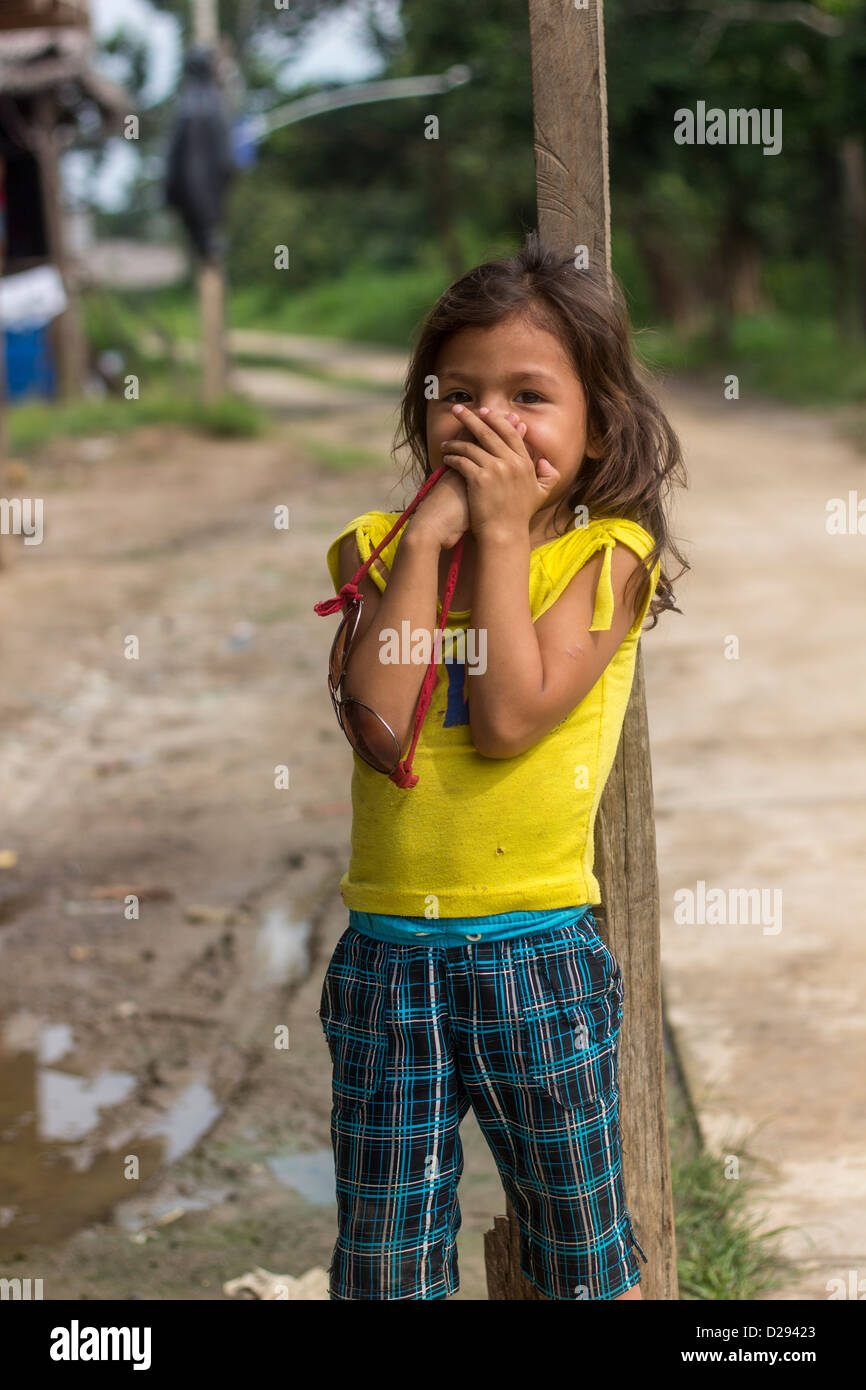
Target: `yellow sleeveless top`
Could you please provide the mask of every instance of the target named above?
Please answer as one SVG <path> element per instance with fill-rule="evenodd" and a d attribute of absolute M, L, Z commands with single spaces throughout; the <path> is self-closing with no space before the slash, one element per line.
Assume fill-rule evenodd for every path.
<path fill-rule="evenodd" d="M 420 781 L 411 789 L 402 789 L 353 754 L 351 857 L 339 887 L 345 906 L 369 913 L 435 917 L 476 916 L 600 903 L 600 887 L 593 873 L 595 816 L 615 756 L 633 679 L 638 639 L 661 571 L 657 560 L 643 604 L 627 634 L 595 685 L 569 715 L 526 751 L 510 759 L 486 759 L 475 750 L 471 737 L 467 699 L 471 699 L 472 676 L 455 660 L 438 662 L 437 679 L 412 763 Z M 628 518 L 601 518 L 530 551 L 529 596 L 533 622 L 549 609 L 587 560 L 603 546 L 605 551 L 590 631 L 610 628 L 614 602 L 610 576 L 611 550 L 620 541 L 644 559 L 655 545 L 651 535 Z M 340 588 L 338 544 L 353 531 L 364 562 L 401 514 L 373 510 L 348 523 L 328 548 L 327 563 L 336 593 Z M 450 611 L 447 629 L 469 628 L 470 610 Z M 390 570 L 403 528 L 378 557 Z M 373 565 L 368 572 L 382 592 L 386 582 Z"/>

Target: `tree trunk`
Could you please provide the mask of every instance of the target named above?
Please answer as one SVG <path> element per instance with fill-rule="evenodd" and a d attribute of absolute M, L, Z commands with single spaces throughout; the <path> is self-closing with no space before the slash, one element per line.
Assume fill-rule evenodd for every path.
<path fill-rule="evenodd" d="M 726 251 L 727 286 L 728 300 L 731 316 L 756 313 L 767 309 L 768 304 L 762 288 L 761 279 L 763 264 L 761 249 L 756 240 L 740 227 L 734 227 L 731 232 Z"/>
<path fill-rule="evenodd" d="M 458 279 L 466 271 L 466 264 L 456 225 L 456 209 L 459 203 L 456 193 L 455 181 L 449 153 L 448 140 L 432 142 L 437 146 L 438 163 L 436 167 L 436 178 L 425 183 L 430 193 L 428 203 L 430 219 L 436 230 L 437 238 L 445 260 L 446 270 L 452 281 Z"/>
<path fill-rule="evenodd" d="M 668 245 L 660 241 L 651 232 L 638 238 L 638 250 L 649 281 L 655 313 L 662 322 L 669 323 L 678 330 L 687 333 L 694 329 L 701 319 L 702 307 L 698 286 L 693 278 L 683 273 L 683 266 L 675 263 Z"/>
<path fill-rule="evenodd" d="M 77 276 L 66 252 L 63 206 L 56 132 L 56 102 L 53 92 L 46 90 L 38 94 L 34 103 L 34 150 L 38 162 L 47 242 L 50 260 L 59 273 L 66 293 L 67 307 L 51 324 L 50 335 L 56 354 L 60 397 L 65 400 L 76 400 L 82 394 L 86 369 L 86 349 L 83 329 Z"/>
<path fill-rule="evenodd" d="M 743 193 L 732 185 L 723 219 L 714 260 L 707 277 L 713 304 L 712 341 L 717 352 L 730 352 L 733 324 L 737 315 L 759 312 L 770 307 L 761 285 L 762 257 L 760 245 L 742 217 Z"/>
<path fill-rule="evenodd" d="M 839 287 L 840 327 L 845 338 L 850 344 L 861 344 L 866 338 L 866 160 L 863 135 L 859 132 L 846 135 L 841 141 L 838 153 L 842 184 L 841 253 L 839 260 Z"/>

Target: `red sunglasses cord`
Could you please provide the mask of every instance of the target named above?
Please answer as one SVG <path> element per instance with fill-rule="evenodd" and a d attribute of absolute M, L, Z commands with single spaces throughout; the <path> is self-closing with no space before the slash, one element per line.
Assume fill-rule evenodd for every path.
<path fill-rule="evenodd" d="M 412 741 L 406 758 L 400 760 L 389 778 L 399 787 L 409 789 L 416 785 L 418 777 L 412 770 L 412 762 L 422 727 L 432 696 L 437 664 L 436 653 L 441 650 L 441 634 L 446 624 L 451 601 L 455 590 L 464 542 L 462 535 L 454 548 L 446 584 L 438 627 L 439 638 L 434 641 L 434 655 L 429 665 L 422 684 L 414 718 Z M 322 617 L 341 610 L 359 594 L 359 583 L 375 560 L 402 526 L 426 494 L 449 469 L 447 465 L 442 465 L 424 483 L 392 528 L 353 577 L 341 587 L 337 596 L 314 604 L 314 611 Z"/>

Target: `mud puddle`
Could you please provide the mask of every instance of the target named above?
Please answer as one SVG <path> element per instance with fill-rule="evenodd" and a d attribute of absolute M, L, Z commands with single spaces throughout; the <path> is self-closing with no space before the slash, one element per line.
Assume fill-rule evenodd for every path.
<path fill-rule="evenodd" d="M 167 1109 L 151 1122 L 122 1134 L 115 1145 L 93 1139 L 109 1112 L 134 1095 L 139 1079 L 132 1073 L 107 1068 L 90 1077 L 77 1074 L 69 1065 L 75 1039 L 67 1023 L 33 1024 L 23 1015 L 10 1019 L 3 1029 L 0 1085 L 0 1260 L 11 1258 L 34 1243 L 43 1246 L 61 1241 L 91 1222 L 109 1219 L 116 1204 L 129 1200 L 131 1184 L 184 1156 L 217 1121 L 222 1111 L 205 1077 L 194 1080 L 181 1090 Z M 190 1199 L 189 1210 L 209 1203 L 210 1194 Z M 128 1226 L 135 1217 L 127 1214 L 123 1223 Z"/>

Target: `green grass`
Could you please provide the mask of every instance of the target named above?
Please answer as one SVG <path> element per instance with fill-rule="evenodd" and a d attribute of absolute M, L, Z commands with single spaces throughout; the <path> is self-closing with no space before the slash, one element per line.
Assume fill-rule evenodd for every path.
<path fill-rule="evenodd" d="M 866 347 L 844 343 L 831 317 L 797 315 L 788 296 L 789 311 L 739 317 L 732 323 L 729 347 L 721 349 L 708 328 L 686 335 L 662 324 L 636 331 L 639 354 L 657 374 L 690 377 L 716 387 L 721 400 L 726 376 L 738 376 L 740 400 L 774 399 L 815 408 L 852 407 L 851 418 L 839 426 L 857 446 L 866 450 Z M 168 353 L 179 338 L 195 341 L 199 332 L 195 286 L 187 284 L 144 295 L 93 290 L 84 297 L 88 335 L 94 348 L 118 348 L 124 356 L 124 371 L 146 375 L 151 384 L 146 400 L 15 406 L 9 411 L 11 446 L 22 453 L 58 435 L 123 430 L 143 422 L 170 421 L 216 434 L 243 435 L 260 431 L 266 413 L 239 399 L 227 400 L 209 412 L 195 403 L 194 370 L 183 364 L 175 369 L 143 357 L 139 338 L 145 329 L 160 336 Z M 451 278 L 437 247 L 423 248 L 413 266 L 398 271 L 353 264 L 325 283 L 294 290 L 288 271 L 278 285 L 229 286 L 228 326 L 380 344 L 407 352 L 419 321 Z M 237 355 L 237 361 L 291 371 L 392 400 L 396 391 L 355 376 L 332 376 L 320 364 L 259 354 Z M 343 450 L 320 448 L 322 466 L 340 473 L 350 465 Z M 483 259 L 488 249 L 473 243 L 472 258 Z"/>
<path fill-rule="evenodd" d="M 229 286 L 227 316 L 229 328 L 243 328 L 369 342 L 405 349 L 413 329 L 449 282 L 450 275 L 434 245 L 421 252 L 415 265 L 398 271 L 355 264 L 321 284 L 297 290 L 288 271 L 274 284 Z M 194 287 L 185 285 L 147 294 L 147 311 L 154 323 L 157 319 L 168 333 L 183 337 L 198 336 L 198 313 Z M 98 320 L 104 331 L 119 333 L 128 323 L 128 313 L 137 296 L 124 294 L 124 308 L 113 316 L 108 305 L 102 305 Z"/>
<path fill-rule="evenodd" d="M 405 348 L 415 326 L 445 287 L 447 280 L 440 265 L 429 265 L 393 272 L 371 271 L 363 267 L 348 268 L 340 277 L 305 291 L 275 295 L 270 288 L 251 288 L 235 291 L 230 298 L 229 326 L 360 341 Z"/>
<path fill-rule="evenodd" d="M 725 376 L 733 374 L 739 378 L 739 399 L 758 394 L 813 407 L 866 403 L 866 346 L 849 345 L 841 339 L 834 323 L 828 319 L 799 319 L 779 314 L 741 316 L 734 321 L 729 349 L 719 350 L 707 331 L 686 337 L 664 327 L 638 332 L 636 343 L 648 364 L 663 372 L 696 373 L 703 378 L 713 375 L 718 379 L 720 396 Z"/>
<path fill-rule="evenodd" d="M 165 387 L 160 387 L 136 401 L 114 398 L 65 402 L 32 401 L 12 406 L 7 410 L 7 427 L 10 450 L 18 455 L 26 455 L 56 438 L 103 434 L 122 434 L 145 424 L 176 424 L 210 436 L 239 438 L 257 436 L 267 427 L 268 417 L 259 407 L 241 398 L 229 395 L 209 407 L 201 404 L 193 394 L 180 395 Z"/>
<path fill-rule="evenodd" d="M 758 1231 L 763 1222 L 758 1208 L 762 1185 L 756 1173 L 757 1162 L 739 1142 L 734 1149 L 741 1164 L 739 1177 L 725 1177 L 729 1154 L 716 1154 L 698 1145 L 682 1106 L 677 1110 L 669 1084 L 669 1134 L 679 1293 L 680 1300 L 751 1300 L 791 1279 L 797 1266 L 777 1251 L 777 1236 L 790 1226 Z"/>
<path fill-rule="evenodd" d="M 831 318 L 806 318 L 778 312 L 737 317 L 732 324 L 729 347 L 720 349 L 708 329 L 685 335 L 664 324 L 635 330 L 639 353 L 655 371 L 718 380 L 721 393 L 724 377 L 733 373 L 739 377 L 740 400 L 759 395 L 815 407 L 866 403 L 866 346 L 845 343 Z M 415 326 L 448 280 L 444 267 L 433 261 L 397 273 L 352 266 L 329 283 L 291 294 L 275 295 L 271 289 L 250 286 L 230 294 L 228 316 L 231 327 L 369 342 L 408 351 Z M 197 332 L 195 301 L 166 293 L 151 305 L 151 313 L 162 320 L 167 331 L 194 338 Z M 264 358 L 262 364 L 298 369 L 296 363 Z M 361 384 L 341 377 L 347 385 Z"/>
<path fill-rule="evenodd" d="M 353 444 L 343 446 L 330 443 L 309 435 L 298 437 L 298 444 L 323 471 L 331 473 L 352 473 L 366 469 L 381 469 L 385 466 L 382 455 L 359 447 Z"/>

